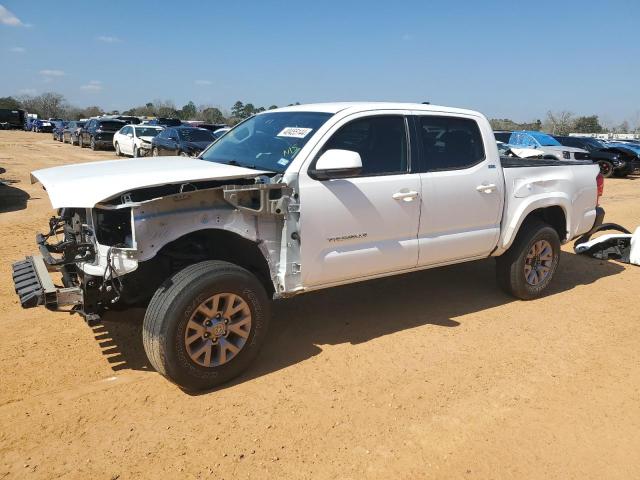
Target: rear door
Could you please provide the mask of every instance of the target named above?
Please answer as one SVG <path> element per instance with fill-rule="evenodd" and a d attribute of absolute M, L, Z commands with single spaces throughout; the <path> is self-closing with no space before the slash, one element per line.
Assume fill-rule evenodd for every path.
<path fill-rule="evenodd" d="M 486 256 L 493 250 L 499 237 L 504 195 L 504 182 L 501 168 L 498 162 L 497 148 L 491 131 L 482 132 L 477 119 L 471 116 L 418 113 L 414 118 L 420 160 L 421 182 L 421 216 L 418 235 L 419 247 L 419 266 L 424 266 Z"/>
<path fill-rule="evenodd" d="M 398 111 L 368 112 L 352 115 L 336 123 L 326 136 L 327 140 L 312 153 L 313 161 L 300 172 L 301 266 L 304 286 L 325 285 L 380 274 L 414 268 L 418 258 L 417 234 L 420 211 L 420 175 L 410 173 L 410 156 L 406 112 Z M 308 171 L 323 152 L 330 149 L 340 149 L 359 152 L 364 168 L 359 176 L 350 178 L 318 180 L 311 177 Z"/>

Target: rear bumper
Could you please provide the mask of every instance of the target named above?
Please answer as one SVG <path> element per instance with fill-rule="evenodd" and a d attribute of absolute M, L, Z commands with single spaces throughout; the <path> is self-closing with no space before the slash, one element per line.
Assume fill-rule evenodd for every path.
<path fill-rule="evenodd" d="M 78 287 L 56 287 L 53 282 L 42 255 L 27 256 L 25 260 L 17 262 L 12 265 L 14 287 L 23 308 L 31 308 L 39 306 L 44 306 L 48 308 L 55 309 L 62 306 L 79 305 L 83 304 L 83 291 Z"/>

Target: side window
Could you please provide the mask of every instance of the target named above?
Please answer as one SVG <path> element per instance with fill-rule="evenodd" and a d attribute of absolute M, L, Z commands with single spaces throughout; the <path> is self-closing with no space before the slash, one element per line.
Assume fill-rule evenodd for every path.
<path fill-rule="evenodd" d="M 126 135 L 131 132 L 130 131 L 129 127 L 125 127 L 120 130 L 120 134 L 125 135 Z"/>
<path fill-rule="evenodd" d="M 538 143 L 533 136 L 529 135 L 526 135 L 525 138 L 526 138 L 526 142 L 525 142 L 527 146 L 535 147 L 538 146 Z"/>
<path fill-rule="evenodd" d="M 429 116 L 420 116 L 418 122 L 423 170 L 427 171 L 450 170 L 467 168 L 477 164 L 485 159 L 485 153 L 481 134 L 477 124 L 474 120 L 465 118 Z"/>
<path fill-rule="evenodd" d="M 394 115 L 392 116 L 376 116 L 363 118 L 350 122 L 339 129 L 328 141 L 324 146 L 322 151 L 333 149 L 349 150 L 359 153 L 362 161 L 363 168 L 360 176 L 369 176 L 385 174 L 407 173 L 407 140 L 404 116 Z"/>

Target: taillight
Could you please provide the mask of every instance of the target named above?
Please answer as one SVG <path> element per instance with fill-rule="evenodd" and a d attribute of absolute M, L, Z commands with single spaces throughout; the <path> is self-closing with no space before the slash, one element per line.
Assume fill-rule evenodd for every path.
<path fill-rule="evenodd" d="M 602 174 L 600 173 L 599 172 L 596 178 L 597 186 L 597 205 L 599 205 L 599 201 L 602 195 L 603 195 L 604 187 L 604 178 Z"/>

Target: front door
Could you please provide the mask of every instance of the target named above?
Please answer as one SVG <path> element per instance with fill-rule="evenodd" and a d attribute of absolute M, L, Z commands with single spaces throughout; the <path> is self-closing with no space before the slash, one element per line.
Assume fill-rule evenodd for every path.
<path fill-rule="evenodd" d="M 459 116 L 429 115 L 425 114 L 415 116 L 418 144 L 420 151 L 420 167 L 422 183 L 421 216 L 418 236 L 420 253 L 418 265 L 425 266 L 465 259 L 470 259 L 488 255 L 496 245 L 499 236 L 504 194 L 504 182 L 494 143 L 492 148 L 486 143 L 494 140 L 487 131 L 484 137 L 475 118 Z"/>
<path fill-rule="evenodd" d="M 359 153 L 363 166 L 361 174 L 353 178 L 318 180 L 309 177 L 307 166 L 300 172 L 301 269 L 304 286 L 326 285 L 357 278 L 414 268 L 418 258 L 417 232 L 420 213 L 420 175 L 410 173 L 407 122 L 404 112 L 391 112 L 372 113 L 354 115 L 339 122 L 328 134 L 328 139 L 314 157 L 314 161 L 308 167 L 312 168 L 316 159 L 325 151 L 331 149 L 351 150 Z"/>

